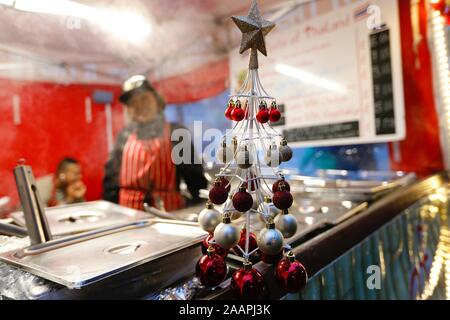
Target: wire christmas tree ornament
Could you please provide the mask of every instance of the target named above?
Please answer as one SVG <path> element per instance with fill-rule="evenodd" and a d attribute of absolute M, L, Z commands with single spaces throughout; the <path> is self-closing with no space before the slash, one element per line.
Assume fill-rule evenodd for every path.
<path fill-rule="evenodd" d="M 262 276 L 252 267 L 249 257 L 259 252 L 265 257 L 262 261 L 276 263 L 283 257 L 283 249 L 290 251 L 290 246 L 284 243 L 284 238 L 293 237 L 298 227 L 295 219 L 288 211 L 294 201 L 289 186 L 279 168 L 280 163 L 289 161 L 292 157 L 292 152 L 285 138 L 270 126 L 281 118 L 281 114 L 277 107 L 276 99 L 266 92 L 260 80 L 258 70 L 258 51 L 267 56 L 265 36 L 275 27 L 274 23 L 261 18 L 256 0 L 253 0 L 248 16 L 233 16 L 233 20 L 242 33 L 240 53 L 251 50 L 248 72 L 241 88 L 230 99 L 225 111 L 225 117 L 236 122 L 234 126 L 222 139 L 222 143 L 217 153 L 218 162 L 225 164 L 221 169 L 209 194 L 210 201 L 202 212 L 201 227 L 211 233 L 208 237 L 208 245 L 218 245 L 226 250 L 232 249 L 244 258 L 243 268 L 237 271 L 232 280 L 232 287 L 242 297 L 254 297 L 256 292 L 261 292 L 262 288 L 254 287 L 264 282 L 258 281 L 249 281 L 247 289 L 244 279 L 254 277 L 259 280 Z M 256 238 L 251 231 L 251 215 L 257 215 L 265 225 Z M 235 213 L 245 214 L 245 225 L 240 233 L 231 218 Z M 220 223 L 216 211 L 221 212 L 222 218 Z M 213 209 L 213 204 L 221 206 L 221 210 Z M 198 274 L 198 278 L 205 279 L 205 274 Z M 292 253 L 289 261 L 282 260 L 285 264 L 292 260 Z M 246 273 L 247 277 L 239 276 Z"/>

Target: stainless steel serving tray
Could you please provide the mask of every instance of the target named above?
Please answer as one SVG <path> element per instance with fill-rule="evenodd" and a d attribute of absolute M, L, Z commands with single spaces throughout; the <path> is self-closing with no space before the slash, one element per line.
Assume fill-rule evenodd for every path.
<path fill-rule="evenodd" d="M 39 250 L 29 255 L 19 257 L 23 250 L 17 249 L 0 254 L 0 260 L 22 268 L 31 273 L 70 288 L 81 288 L 121 273 L 144 265 L 184 249 L 198 245 L 207 234 L 194 223 L 156 219 L 145 220 L 136 223 L 136 227 L 67 246 L 40 253 Z M 192 261 L 185 257 L 186 263 Z"/>
<path fill-rule="evenodd" d="M 135 221 L 145 219 L 152 217 L 151 215 L 145 212 L 123 207 L 113 203 L 104 201 L 95 201 L 70 205 L 47 208 L 45 210 L 48 222 L 53 236 L 66 236 L 117 224 Z M 25 220 L 22 212 L 11 213 L 11 217 L 15 223 L 21 226 L 25 226 Z"/>
<path fill-rule="evenodd" d="M 359 202 L 373 200 L 397 188 L 414 182 L 416 178 L 415 174 L 411 173 L 393 172 L 389 174 L 386 172 L 380 172 L 378 176 L 375 172 L 364 171 L 359 174 L 360 179 L 354 180 L 350 179 L 349 172 L 345 171 L 330 170 L 321 172 L 322 177 L 311 177 L 298 175 L 289 171 L 284 171 L 291 186 L 291 191 L 297 195 L 309 198 L 337 200 L 345 200 Z M 366 180 L 363 180 L 365 176 Z"/>

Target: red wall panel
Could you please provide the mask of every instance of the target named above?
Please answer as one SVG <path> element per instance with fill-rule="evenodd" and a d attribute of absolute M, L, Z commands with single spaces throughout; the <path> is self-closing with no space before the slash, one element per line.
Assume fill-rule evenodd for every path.
<path fill-rule="evenodd" d="M 103 165 L 108 156 L 106 132 L 105 106 L 92 103 L 92 123 L 87 123 L 85 113 L 85 98 L 91 96 L 95 89 L 114 91 L 116 97 L 120 91 L 118 87 L 95 85 L 65 85 L 45 83 L 28 82 L 0 79 L 0 129 L 2 150 L 0 154 L 0 196 L 9 195 L 17 202 L 17 196 L 12 171 L 18 159 L 23 158 L 33 167 L 35 176 L 39 177 L 53 173 L 59 161 L 66 156 L 76 157 L 83 165 L 84 180 L 88 187 L 87 196 L 89 200 L 98 199 L 101 194 L 101 182 L 103 175 Z M 114 133 L 118 131 L 123 125 L 122 107 L 116 103 L 112 105 Z M 16 126 L 13 122 L 12 100 L 14 95 L 20 96 L 21 124 Z"/>
<path fill-rule="evenodd" d="M 407 135 L 405 140 L 400 142 L 398 146 L 400 158 L 396 158 L 393 146 L 390 146 L 391 162 L 391 169 L 415 172 L 422 176 L 444 169 L 443 159 L 440 142 L 438 118 L 435 105 L 433 88 L 432 69 L 430 52 L 428 47 L 426 1 L 420 0 L 420 33 L 423 37 L 415 51 L 413 45 L 414 41 L 413 35 L 410 6 L 410 0 L 399 0 L 401 31 L 404 87 L 405 111 Z M 417 67 L 416 58 L 420 63 Z"/>

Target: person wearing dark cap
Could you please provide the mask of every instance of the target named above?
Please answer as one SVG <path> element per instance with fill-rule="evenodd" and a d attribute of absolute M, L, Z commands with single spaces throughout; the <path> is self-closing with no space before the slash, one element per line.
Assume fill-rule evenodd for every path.
<path fill-rule="evenodd" d="M 130 78 L 124 82 L 121 95 L 118 100 L 125 105 L 130 122 L 118 135 L 114 148 L 105 166 L 105 176 L 103 180 L 103 198 L 108 201 L 114 202 L 127 207 L 142 210 L 144 203 L 168 211 L 172 211 L 182 208 L 188 204 L 200 202 L 199 190 L 207 187 L 207 181 L 203 173 L 203 166 L 195 160 L 195 153 L 191 142 L 191 161 L 175 165 L 172 160 L 172 147 L 177 141 L 171 142 L 171 132 L 182 127 L 176 124 L 168 123 L 165 119 L 164 114 L 165 102 L 163 98 L 144 76 L 137 75 Z M 179 187 L 182 180 L 184 181 L 190 194 L 187 198 L 181 195 Z"/>

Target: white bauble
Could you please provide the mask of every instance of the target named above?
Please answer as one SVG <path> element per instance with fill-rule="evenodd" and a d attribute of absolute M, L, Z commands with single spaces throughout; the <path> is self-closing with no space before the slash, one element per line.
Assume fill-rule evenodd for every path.
<path fill-rule="evenodd" d="M 289 238 L 295 235 L 297 231 L 297 221 L 295 217 L 286 210 L 282 214 L 278 215 L 275 219 L 275 223 L 276 227 L 282 234 L 284 238 Z"/>
<path fill-rule="evenodd" d="M 218 245 L 226 249 L 230 249 L 236 246 L 240 239 L 240 232 L 237 226 L 230 223 L 230 218 L 224 218 L 222 223 L 217 226 L 214 232 L 214 239 Z"/>
<path fill-rule="evenodd" d="M 280 231 L 275 228 L 274 224 L 268 224 L 265 228 L 261 230 L 258 236 L 257 241 L 258 246 L 260 250 L 264 253 L 268 255 L 274 255 L 278 254 L 282 250 L 284 241 L 283 236 Z"/>
<path fill-rule="evenodd" d="M 220 222 L 221 224 L 222 218 L 221 213 L 215 209 L 214 209 L 213 205 L 208 203 L 206 208 L 201 211 L 198 216 L 198 223 L 202 229 L 210 233 L 214 232 L 215 229 Z"/>

